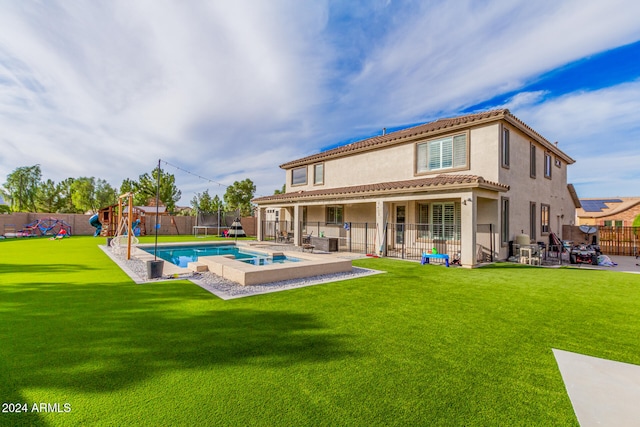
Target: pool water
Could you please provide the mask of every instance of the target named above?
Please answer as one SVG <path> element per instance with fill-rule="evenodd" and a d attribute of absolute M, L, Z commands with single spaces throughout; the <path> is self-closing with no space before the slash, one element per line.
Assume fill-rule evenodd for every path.
<path fill-rule="evenodd" d="M 282 264 L 290 262 L 296 262 L 301 261 L 297 258 L 282 256 L 266 257 L 262 254 L 261 256 L 243 259 L 238 259 L 240 261 L 254 265 L 263 265 L 278 264 Z"/>
<path fill-rule="evenodd" d="M 299 259 L 282 256 L 271 257 L 265 254 L 243 250 L 234 245 L 213 245 L 209 246 L 203 245 L 173 245 L 171 246 L 158 246 L 156 256 L 177 266 L 182 268 L 186 268 L 190 262 L 196 262 L 200 256 L 233 255 L 239 261 L 247 262 L 256 265 L 267 265 L 275 263 L 295 262 Z M 151 254 L 154 254 L 154 248 L 151 247 L 142 249 Z"/>

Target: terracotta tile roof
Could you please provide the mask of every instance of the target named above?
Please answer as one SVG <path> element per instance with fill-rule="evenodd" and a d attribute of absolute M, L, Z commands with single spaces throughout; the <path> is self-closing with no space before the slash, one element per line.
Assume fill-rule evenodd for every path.
<path fill-rule="evenodd" d="M 421 191 L 430 191 L 450 188 L 469 187 L 481 187 L 491 189 L 498 191 L 506 191 L 510 188 L 508 185 L 487 181 L 482 177 L 474 175 L 447 175 L 444 174 L 433 177 L 416 179 L 345 187 L 321 189 L 315 190 L 292 192 L 257 198 L 252 200 L 255 203 L 298 201 L 302 199 L 347 197 L 347 198 L 371 195 L 377 195 L 396 192 Z"/>
<path fill-rule="evenodd" d="M 339 157 L 384 146 L 396 144 L 431 133 L 440 133 L 464 127 L 483 122 L 488 122 L 504 119 L 537 139 L 551 151 L 562 157 L 569 163 L 574 163 L 574 160 L 557 148 L 547 140 L 519 119 L 512 115 L 508 109 L 498 109 L 451 118 L 439 119 L 432 122 L 374 137 L 359 141 L 305 157 L 282 164 L 280 168 L 287 169 L 297 166 L 332 158 Z"/>

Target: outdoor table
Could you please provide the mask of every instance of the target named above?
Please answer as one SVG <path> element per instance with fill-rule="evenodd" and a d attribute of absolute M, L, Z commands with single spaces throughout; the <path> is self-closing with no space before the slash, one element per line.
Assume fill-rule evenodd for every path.
<path fill-rule="evenodd" d="M 444 259 L 445 261 L 446 267 L 449 267 L 449 255 L 447 254 L 434 254 L 424 253 L 422 254 L 421 263 L 422 265 L 427 264 L 429 264 L 429 260 L 430 258 L 439 259 Z"/>

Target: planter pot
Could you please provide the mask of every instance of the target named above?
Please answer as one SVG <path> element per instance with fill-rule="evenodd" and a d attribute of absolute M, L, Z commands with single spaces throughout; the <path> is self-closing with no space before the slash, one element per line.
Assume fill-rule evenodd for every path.
<path fill-rule="evenodd" d="M 146 262 L 147 270 L 147 278 L 149 279 L 153 279 L 162 277 L 163 267 L 164 261 L 162 260 L 154 260 L 152 261 L 148 261 Z"/>

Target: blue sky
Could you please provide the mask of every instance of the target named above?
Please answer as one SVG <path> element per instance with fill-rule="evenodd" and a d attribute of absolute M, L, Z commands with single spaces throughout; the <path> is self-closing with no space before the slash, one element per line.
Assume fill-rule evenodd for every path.
<path fill-rule="evenodd" d="M 578 161 L 569 168 L 569 181 L 575 184 L 580 197 L 640 196 L 640 20 L 640 3 L 629 0 L 583 1 L 340 1 L 166 1 L 144 0 L 19 2 L 0 0 L 0 139 L 0 184 L 15 167 L 40 164 L 45 179 L 61 180 L 68 177 L 93 176 L 107 180 L 114 186 L 153 169 L 159 158 L 216 182 L 208 182 L 164 164 L 184 193 L 180 205 L 188 205 L 194 192 L 224 193 L 224 185 L 249 177 L 258 185 L 258 195 L 271 194 L 285 182 L 279 164 L 344 143 L 415 124 L 477 111 L 505 107 Z"/>

